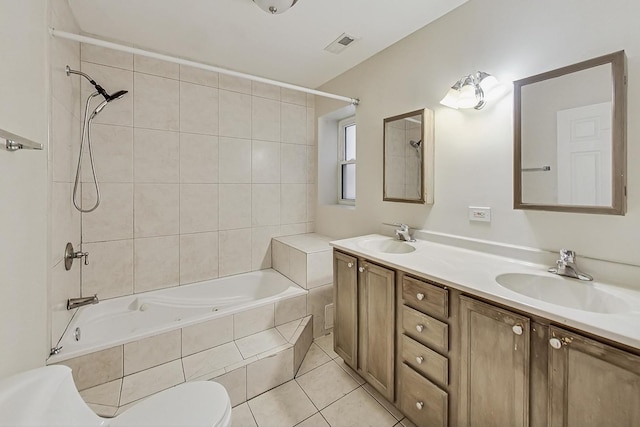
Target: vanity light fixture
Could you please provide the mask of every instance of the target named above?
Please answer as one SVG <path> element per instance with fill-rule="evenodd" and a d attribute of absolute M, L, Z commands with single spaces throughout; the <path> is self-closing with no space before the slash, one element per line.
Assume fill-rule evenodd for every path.
<path fill-rule="evenodd" d="M 256 5 L 266 12 L 272 14 L 280 14 L 285 12 L 293 6 L 295 5 L 298 0 L 253 0 Z"/>
<path fill-rule="evenodd" d="M 454 109 L 463 108 L 463 109 L 472 108 L 479 110 L 483 108 L 488 100 L 495 99 L 504 92 L 504 88 L 495 77 L 482 71 L 477 72 L 463 77 L 454 84 L 440 102 L 441 104 Z"/>

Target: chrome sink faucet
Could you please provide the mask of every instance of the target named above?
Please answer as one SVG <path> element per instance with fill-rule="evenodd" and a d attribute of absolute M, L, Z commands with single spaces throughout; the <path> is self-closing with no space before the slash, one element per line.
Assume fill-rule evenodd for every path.
<path fill-rule="evenodd" d="M 415 239 L 412 238 L 410 234 L 410 229 L 408 225 L 400 223 L 396 223 L 395 226 L 400 227 L 394 231 L 397 239 L 402 241 L 411 242 L 415 242 Z"/>
<path fill-rule="evenodd" d="M 556 263 L 556 267 L 549 268 L 549 272 L 568 277 L 575 278 L 581 280 L 590 281 L 594 278 L 588 274 L 581 272 L 578 268 L 575 263 L 575 259 L 576 255 L 574 251 L 565 249 L 560 249 L 560 259 Z"/>

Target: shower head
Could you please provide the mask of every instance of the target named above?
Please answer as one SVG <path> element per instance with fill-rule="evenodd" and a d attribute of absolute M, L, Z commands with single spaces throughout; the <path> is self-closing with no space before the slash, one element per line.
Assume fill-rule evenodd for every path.
<path fill-rule="evenodd" d="M 123 90 L 116 92 L 113 94 L 108 94 L 104 88 L 103 88 L 94 80 L 87 74 L 76 70 L 72 70 L 68 65 L 64 68 L 68 77 L 71 74 L 75 74 L 80 75 L 85 78 L 94 86 L 98 93 L 104 97 L 106 102 L 109 102 L 115 99 L 121 98 L 128 91 Z M 100 110 L 105 107 L 103 105 L 101 109 L 99 105 Z"/>
<path fill-rule="evenodd" d="M 103 101 L 96 107 L 91 115 L 89 120 L 93 119 L 96 115 L 100 113 L 109 102 L 122 98 L 129 91 L 123 90 L 115 92 L 111 95 L 106 96 L 104 101 Z"/>
<path fill-rule="evenodd" d="M 421 146 L 422 140 L 414 141 L 416 140 L 410 140 L 409 143 L 413 148 L 417 149 Z"/>

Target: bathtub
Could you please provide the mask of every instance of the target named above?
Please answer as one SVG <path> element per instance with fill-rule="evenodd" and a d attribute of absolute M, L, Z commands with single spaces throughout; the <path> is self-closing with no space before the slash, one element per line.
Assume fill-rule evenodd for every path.
<path fill-rule="evenodd" d="M 48 359 L 47 364 L 55 363 L 94 352 L 206 321 L 263 306 L 287 299 L 308 294 L 305 290 L 275 270 L 268 269 L 176 287 L 115 298 L 79 308 L 66 329 L 57 346 L 62 346 L 62 350 Z"/>

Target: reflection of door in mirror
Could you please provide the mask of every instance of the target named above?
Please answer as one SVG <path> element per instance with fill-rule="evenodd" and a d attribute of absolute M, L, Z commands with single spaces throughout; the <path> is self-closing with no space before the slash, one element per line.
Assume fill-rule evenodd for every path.
<path fill-rule="evenodd" d="M 550 205 L 611 206 L 611 104 L 612 100 L 611 81 L 612 70 L 610 63 L 527 85 L 522 87 L 522 124 L 521 159 L 522 199 L 523 203 Z M 608 192 L 602 189 L 608 186 Z"/>

